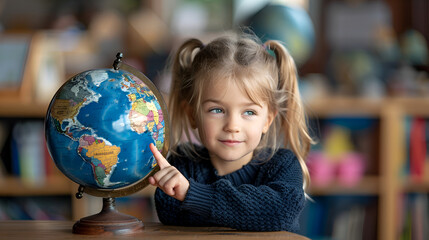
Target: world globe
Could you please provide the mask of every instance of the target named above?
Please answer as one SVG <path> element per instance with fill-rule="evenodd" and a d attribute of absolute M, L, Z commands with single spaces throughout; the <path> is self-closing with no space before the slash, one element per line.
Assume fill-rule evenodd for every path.
<path fill-rule="evenodd" d="M 137 192 L 148 185 L 148 177 L 154 174 L 159 168 L 155 159 L 149 147 L 152 143 L 165 157 L 168 150 L 168 120 L 166 106 L 160 93 L 152 82 L 142 73 L 130 66 L 122 62 L 123 53 L 118 53 L 112 69 L 99 69 L 84 71 L 72 77 L 61 86 L 51 100 L 45 119 L 45 134 L 48 150 L 55 164 L 64 175 L 79 185 L 77 198 L 82 198 L 82 194 L 86 193 L 94 196 L 103 197 L 103 206 L 101 211 L 97 214 L 82 218 L 73 225 L 73 233 L 93 235 L 115 235 L 141 232 L 145 225 L 138 218 L 118 212 L 115 207 L 115 198 L 124 196 Z"/>
<path fill-rule="evenodd" d="M 127 195 L 144 187 L 138 187 L 124 193 L 115 194 L 115 190 L 122 190 L 146 179 L 155 170 L 156 162 L 148 145 L 152 143 L 161 151 L 166 151 L 166 110 L 162 97 L 154 85 L 142 74 L 128 66 L 129 71 L 122 69 L 99 69 L 82 72 L 69 79 L 57 92 L 50 103 L 45 120 L 45 132 L 48 149 L 56 165 L 64 175 L 85 188 L 85 191 L 97 196 L 118 196 Z"/>
<path fill-rule="evenodd" d="M 261 38 L 264 42 L 268 40 L 278 40 L 282 42 L 289 51 L 298 66 L 302 66 L 310 57 L 313 51 L 315 43 L 315 30 L 311 19 L 305 9 L 281 3 L 269 3 L 246 20 L 246 24 L 252 29 L 257 36 Z"/>

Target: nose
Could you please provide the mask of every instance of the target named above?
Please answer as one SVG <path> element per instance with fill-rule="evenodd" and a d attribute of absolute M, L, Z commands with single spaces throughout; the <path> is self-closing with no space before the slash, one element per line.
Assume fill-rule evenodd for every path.
<path fill-rule="evenodd" d="M 240 130 L 240 123 L 239 116 L 233 115 L 235 114 L 231 114 L 225 119 L 224 130 L 224 131 L 233 133 L 235 132 L 239 132 Z"/>

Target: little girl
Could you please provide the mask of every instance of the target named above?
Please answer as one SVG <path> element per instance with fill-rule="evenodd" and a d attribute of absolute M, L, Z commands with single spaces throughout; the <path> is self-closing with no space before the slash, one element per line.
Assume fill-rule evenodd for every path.
<path fill-rule="evenodd" d="M 158 187 L 155 196 L 156 208 L 160 222 L 170 225 L 195 226 L 221 226 L 250 231 L 276 231 L 283 230 L 295 232 L 299 229 L 299 215 L 304 206 L 305 198 L 304 188 L 309 181 L 309 175 L 304 160 L 309 150 L 311 139 L 307 130 L 304 112 L 298 89 L 296 68 L 293 60 L 283 45 L 276 41 L 268 41 L 263 44 L 252 34 L 240 34 L 221 37 L 206 45 L 196 39 L 190 39 L 179 47 L 173 63 L 173 82 L 169 105 L 171 117 L 172 141 L 171 153 L 168 163 L 151 143 L 150 147 L 161 169 L 148 182 Z M 195 134 L 202 145 L 191 144 L 191 139 Z M 279 147 L 285 146 L 291 150 Z"/>

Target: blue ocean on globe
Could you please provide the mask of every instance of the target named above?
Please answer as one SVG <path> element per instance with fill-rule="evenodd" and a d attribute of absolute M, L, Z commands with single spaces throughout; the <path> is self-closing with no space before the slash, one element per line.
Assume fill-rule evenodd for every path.
<path fill-rule="evenodd" d="M 149 148 L 149 143 L 154 143 L 160 151 L 164 146 L 165 132 L 164 116 L 160 103 L 161 99 L 156 98 L 155 89 L 131 73 L 123 70 L 105 69 L 97 69 L 81 73 L 68 80 L 57 92 L 50 103 L 45 120 L 45 133 L 49 152 L 56 165 L 68 178 L 81 185 L 99 189 L 115 189 L 128 186 L 146 177 L 156 167 L 156 162 Z"/>

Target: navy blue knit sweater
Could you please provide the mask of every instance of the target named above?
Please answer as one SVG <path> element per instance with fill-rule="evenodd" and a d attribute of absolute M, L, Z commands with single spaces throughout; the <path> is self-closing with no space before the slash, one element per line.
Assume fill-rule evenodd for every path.
<path fill-rule="evenodd" d="M 253 160 L 235 172 L 223 176 L 219 176 L 209 160 L 194 161 L 184 157 L 170 157 L 169 162 L 179 170 L 190 182 L 190 186 L 184 201 L 182 202 L 167 195 L 161 190 L 157 189 L 155 195 L 155 200 L 158 217 L 163 224 L 170 225 L 193 226 L 223 226 L 248 231 L 278 231 L 283 230 L 294 232 L 299 230 L 299 215 L 304 206 L 305 200 L 301 167 L 296 157 L 290 150 L 281 149 L 268 161 L 260 162 Z M 208 151 L 204 148 L 200 148 L 197 152 L 208 160 Z"/>

